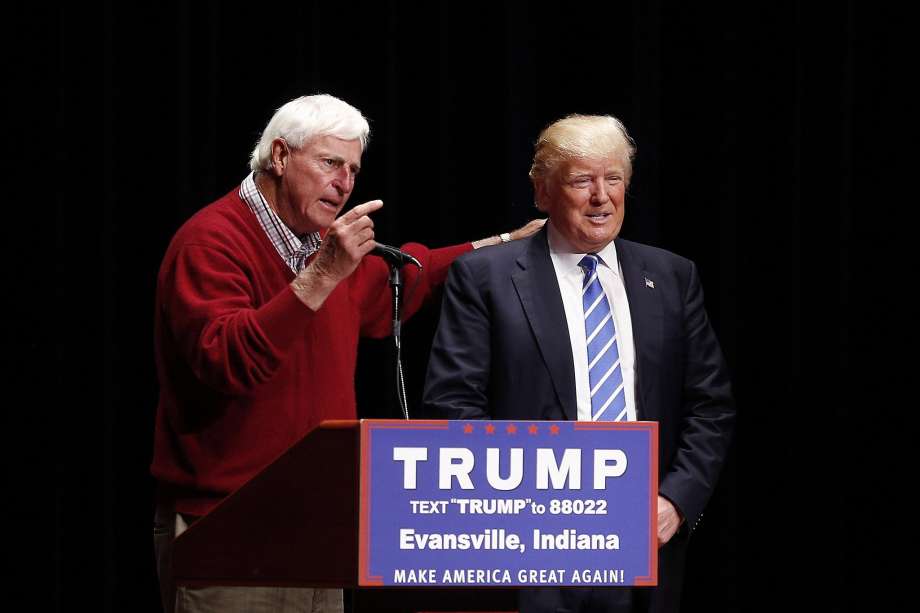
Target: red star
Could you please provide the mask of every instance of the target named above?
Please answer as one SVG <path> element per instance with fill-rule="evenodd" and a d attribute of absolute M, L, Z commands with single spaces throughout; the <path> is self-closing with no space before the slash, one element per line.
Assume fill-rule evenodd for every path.
<path fill-rule="evenodd" d="M 463 429 L 465 434 L 469 434 L 473 432 L 474 428 L 472 424 L 465 424 Z"/>
<path fill-rule="evenodd" d="M 506 427 L 506 433 L 514 435 L 517 431 L 517 427 L 513 424 L 511 424 Z"/>
<path fill-rule="evenodd" d="M 550 426 L 550 434 L 553 435 L 558 435 L 559 431 L 559 427 L 555 424 Z"/>
<path fill-rule="evenodd" d="M 529 426 L 528 430 L 530 435 L 536 435 L 538 432 L 538 426 L 535 424 L 533 424 Z"/>
<path fill-rule="evenodd" d="M 485 427 L 486 434 L 494 434 L 495 427 L 491 424 L 487 424 Z"/>

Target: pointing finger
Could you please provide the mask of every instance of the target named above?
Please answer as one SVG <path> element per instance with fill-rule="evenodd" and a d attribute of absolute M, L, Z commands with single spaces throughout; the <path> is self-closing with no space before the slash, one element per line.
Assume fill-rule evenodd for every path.
<path fill-rule="evenodd" d="M 373 200 L 356 206 L 344 216 L 348 223 L 352 223 L 362 217 L 379 209 L 383 206 L 383 200 Z"/>

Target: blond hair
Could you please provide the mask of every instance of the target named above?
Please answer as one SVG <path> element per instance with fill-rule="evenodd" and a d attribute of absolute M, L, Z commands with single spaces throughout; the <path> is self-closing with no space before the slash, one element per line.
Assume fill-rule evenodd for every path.
<path fill-rule="evenodd" d="M 580 159 L 602 159 L 615 156 L 621 157 L 628 182 L 632 172 L 632 163 L 636 149 L 635 144 L 621 121 L 613 116 L 583 115 L 573 114 L 552 123 L 541 132 L 535 145 L 534 159 L 529 174 L 532 180 L 541 180 L 552 174 L 562 162 Z"/>

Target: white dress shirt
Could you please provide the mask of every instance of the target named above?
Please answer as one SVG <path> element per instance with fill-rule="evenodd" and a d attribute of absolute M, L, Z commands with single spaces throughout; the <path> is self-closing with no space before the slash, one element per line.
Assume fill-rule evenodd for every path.
<path fill-rule="evenodd" d="M 554 227 L 551 221 L 547 223 L 550 254 L 559 285 L 569 331 L 574 364 L 578 420 L 590 421 L 592 415 L 582 292 L 584 273 L 579 263 L 586 254 L 574 251 L 570 244 Z M 612 309 L 624 386 L 628 422 L 637 420 L 635 397 L 635 351 L 629 307 L 622 273 L 616 253 L 615 245 L 613 241 L 598 252 L 599 262 L 597 270 L 600 281 Z"/>

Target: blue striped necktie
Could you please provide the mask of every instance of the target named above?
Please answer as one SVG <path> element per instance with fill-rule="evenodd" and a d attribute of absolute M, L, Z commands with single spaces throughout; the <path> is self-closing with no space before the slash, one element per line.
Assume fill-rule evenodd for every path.
<path fill-rule="evenodd" d="M 621 421 L 626 420 L 627 413 L 623 378 L 620 363 L 614 319 L 610 305 L 601 285 L 597 272 L 598 258 L 597 254 L 588 254 L 578 264 L 585 272 L 582 293 L 587 349 L 592 420 L 604 420 Z"/>

